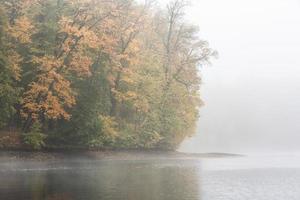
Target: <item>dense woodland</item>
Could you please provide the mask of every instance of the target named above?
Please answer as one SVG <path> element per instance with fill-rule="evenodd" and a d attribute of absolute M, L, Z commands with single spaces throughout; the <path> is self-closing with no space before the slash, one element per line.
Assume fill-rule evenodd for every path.
<path fill-rule="evenodd" d="M 44 146 L 52 146 L 56 147 L 67 146 L 90 148 L 149 148 L 174 149 L 187 136 L 193 134 L 201 102 L 199 94 L 200 78 L 199 70 L 201 66 L 208 64 L 210 58 L 216 54 L 205 41 L 199 39 L 198 28 L 184 21 L 184 10 L 186 2 L 178 0 L 172 2 L 163 10 L 150 0 L 144 2 L 129 0 L 0 0 L 0 126 L 3 131 L 16 130 L 24 144 L 38 149 Z"/>

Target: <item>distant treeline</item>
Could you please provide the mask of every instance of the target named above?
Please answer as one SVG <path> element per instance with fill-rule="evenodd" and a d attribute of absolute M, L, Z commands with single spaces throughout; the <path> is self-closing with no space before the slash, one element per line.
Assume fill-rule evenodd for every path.
<path fill-rule="evenodd" d="M 153 1 L 147 0 L 142 4 L 132 0 L 0 0 L 0 126 L 2 130 L 9 130 L 13 128 L 20 134 L 23 143 L 38 148 L 48 145 L 66 146 L 70 145 L 91 148 L 153 148 L 174 149 L 187 136 L 192 134 L 198 117 L 198 109 L 201 104 L 199 93 L 200 78 L 198 70 L 200 66 L 209 62 L 209 58 L 216 53 L 208 47 L 208 43 L 198 38 L 198 28 L 185 23 L 183 16 L 186 3 L 180 0 L 175 0 L 168 5 L 166 10 L 160 10 Z"/>

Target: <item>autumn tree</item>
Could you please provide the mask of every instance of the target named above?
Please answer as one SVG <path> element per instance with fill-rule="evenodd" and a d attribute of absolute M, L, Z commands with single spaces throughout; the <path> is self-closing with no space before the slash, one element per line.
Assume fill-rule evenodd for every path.
<path fill-rule="evenodd" d="M 31 63 L 35 66 L 38 72 L 36 77 L 29 85 L 29 89 L 24 93 L 22 109 L 23 116 L 26 120 L 24 128 L 25 130 L 36 120 L 48 121 L 52 122 L 60 119 L 69 120 L 71 116 L 67 110 L 73 107 L 76 101 L 75 93 L 71 87 L 71 82 L 69 76 L 81 77 L 82 78 L 90 75 L 90 68 L 93 62 L 93 51 L 96 51 L 100 46 L 101 40 L 94 31 L 94 28 L 104 21 L 108 16 L 113 15 L 114 10 L 110 8 L 111 2 L 104 0 L 101 9 L 94 5 L 100 1 L 87 1 L 79 2 L 67 1 L 62 4 L 54 1 L 39 3 L 39 10 L 47 9 L 50 6 L 56 8 L 58 15 L 54 16 L 48 12 L 38 13 L 36 17 L 39 19 L 36 26 L 41 28 L 37 30 L 35 39 L 39 39 L 34 44 L 34 48 L 38 51 L 31 59 Z M 52 37 L 50 36 L 46 42 L 43 28 L 47 28 L 48 32 L 52 33 Z M 66 15 L 62 15 L 65 6 L 69 6 L 69 10 Z M 43 27 L 50 22 L 55 26 Z"/>

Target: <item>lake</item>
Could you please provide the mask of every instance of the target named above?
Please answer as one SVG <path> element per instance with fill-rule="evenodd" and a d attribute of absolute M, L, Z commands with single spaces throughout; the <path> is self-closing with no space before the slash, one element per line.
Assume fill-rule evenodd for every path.
<path fill-rule="evenodd" d="M 104 159 L 100 160 L 90 159 L 69 159 L 62 161 L 48 161 L 44 162 L 28 161 L 1 161 L 0 166 L 0 200 L 7 200 L 300 200 L 300 155 L 271 155 L 267 156 L 255 156 L 212 158 L 170 158 L 161 156 L 157 158 L 145 159 Z"/>

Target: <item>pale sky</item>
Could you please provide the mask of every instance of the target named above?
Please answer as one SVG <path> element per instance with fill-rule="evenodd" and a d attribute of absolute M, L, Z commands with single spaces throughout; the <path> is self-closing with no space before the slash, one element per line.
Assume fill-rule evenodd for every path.
<path fill-rule="evenodd" d="M 187 9 L 187 19 L 200 27 L 201 38 L 208 40 L 212 47 L 219 52 L 219 59 L 213 61 L 213 65 L 202 70 L 203 83 L 201 91 L 202 98 L 205 102 L 205 106 L 201 108 L 201 114 L 196 136 L 185 142 L 180 150 L 198 152 L 243 152 L 262 151 L 266 152 L 273 151 L 300 151 L 300 0 L 194 0 L 191 7 Z"/>

